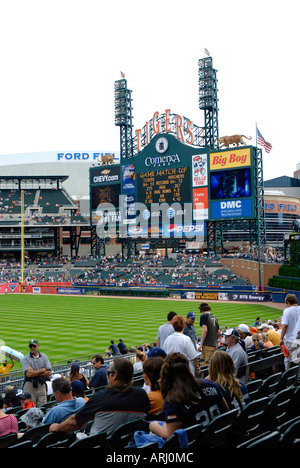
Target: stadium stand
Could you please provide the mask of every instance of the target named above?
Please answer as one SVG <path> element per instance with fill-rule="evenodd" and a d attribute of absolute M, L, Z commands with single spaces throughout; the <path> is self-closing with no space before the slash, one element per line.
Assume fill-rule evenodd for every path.
<path fill-rule="evenodd" d="M 276 440 L 277 447 L 295 447 L 299 445 L 300 433 L 300 391 L 299 364 L 283 372 L 276 372 L 275 367 L 279 360 L 283 359 L 284 355 L 281 351 L 271 353 L 264 358 L 252 361 L 237 370 L 237 375 L 244 375 L 246 370 L 248 391 L 252 401 L 241 409 L 236 409 L 214 418 L 208 426 L 197 425 L 185 429 L 188 442 L 188 448 L 194 452 L 206 448 L 235 448 L 272 447 Z M 7 411 L 15 413 L 19 422 L 19 431 L 23 436 L 18 439 L 14 437 L 0 437 L 0 448 L 105 448 L 111 450 L 130 450 L 132 443 L 132 438 L 135 431 L 142 431 L 149 432 L 149 422 L 147 418 L 122 425 L 109 437 L 102 433 L 91 436 L 87 433 L 87 437 L 80 439 L 76 437 L 77 431 L 71 434 L 61 433 L 57 435 L 48 434 L 48 425 L 43 425 L 36 428 L 26 429 L 22 424 L 20 418 L 23 412 L 21 406 Z M 159 450 L 165 451 L 176 450 L 180 448 L 180 438 L 174 433 Z M 264 379 L 256 379 L 255 374 L 255 369 L 273 368 L 272 380 L 269 376 Z M 49 402 L 40 409 L 45 413 L 54 405 L 58 404 L 52 396 L 48 396 Z M 142 372 L 134 376 L 133 385 L 141 387 L 144 382 Z M 60 373 L 67 375 L 69 368 L 66 363 L 59 368 Z M 154 442 L 139 449 L 157 449 L 157 444 Z M 86 397 L 98 391 L 101 387 L 86 391 Z M 130 353 L 122 358 L 134 360 L 136 353 Z M 82 367 L 90 368 L 86 359 L 80 363 Z M 202 368 L 201 379 L 207 375 L 208 369 Z M 156 419 L 163 420 L 163 411 Z M 108 357 L 106 363 L 114 358 Z M 54 367 L 54 373 L 59 370 Z"/>

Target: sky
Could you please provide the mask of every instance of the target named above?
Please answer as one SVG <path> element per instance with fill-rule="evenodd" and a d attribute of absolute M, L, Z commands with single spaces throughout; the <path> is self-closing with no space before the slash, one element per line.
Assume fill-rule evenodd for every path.
<path fill-rule="evenodd" d="M 134 130 L 142 128 L 155 112 L 163 113 L 166 109 L 189 118 L 198 126 L 204 126 L 203 114 L 198 105 L 198 60 L 204 57 L 204 48 L 208 49 L 213 59 L 213 66 L 217 71 L 219 107 L 219 136 L 242 133 L 252 138 L 252 145 L 256 140 L 256 124 L 264 138 L 274 146 L 269 154 L 263 151 L 263 175 L 265 180 L 286 175 L 291 177 L 300 161 L 298 141 L 299 129 L 298 115 L 300 104 L 298 80 L 299 64 L 298 0 L 265 0 L 246 2 L 231 0 L 214 0 L 210 2 L 199 0 L 174 1 L 100 0 L 0 0 L 0 58 L 1 62 L 0 87 L 0 164 L 6 164 L 8 154 L 11 165 L 17 162 L 17 153 L 24 154 L 24 162 L 30 162 L 30 155 L 51 152 L 120 151 L 120 133 L 114 122 L 114 81 L 121 79 L 120 70 L 126 75 L 128 88 L 132 90 Z"/>

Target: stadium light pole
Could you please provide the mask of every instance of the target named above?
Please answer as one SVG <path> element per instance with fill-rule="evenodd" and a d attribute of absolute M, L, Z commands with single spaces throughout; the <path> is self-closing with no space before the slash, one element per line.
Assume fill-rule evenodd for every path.
<path fill-rule="evenodd" d="M 24 267 L 24 190 L 21 190 L 21 283 L 23 283 Z"/>

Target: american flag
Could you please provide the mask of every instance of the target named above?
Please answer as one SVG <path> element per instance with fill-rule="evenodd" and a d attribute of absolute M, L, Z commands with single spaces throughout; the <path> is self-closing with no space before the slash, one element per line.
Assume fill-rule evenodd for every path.
<path fill-rule="evenodd" d="M 264 139 L 258 128 L 256 128 L 257 132 L 257 142 L 260 146 L 264 147 L 265 151 L 269 154 L 272 148 L 272 145 Z"/>

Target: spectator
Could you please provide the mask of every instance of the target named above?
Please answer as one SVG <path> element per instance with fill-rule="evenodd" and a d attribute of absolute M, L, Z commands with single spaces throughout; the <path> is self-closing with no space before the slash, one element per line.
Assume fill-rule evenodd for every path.
<path fill-rule="evenodd" d="M 41 409 L 36 407 L 32 407 L 21 416 L 20 415 L 20 420 L 25 423 L 25 424 L 28 429 L 37 427 L 43 424 L 44 413 Z"/>
<path fill-rule="evenodd" d="M 7 414 L 3 411 L 4 401 L 2 396 L 0 393 L 0 437 L 3 436 L 13 433 L 18 433 L 18 422 L 17 417 L 13 414 Z"/>
<path fill-rule="evenodd" d="M 284 345 L 289 352 L 291 347 L 292 343 L 296 338 L 298 334 L 299 328 L 298 324 L 300 319 L 300 306 L 298 306 L 298 302 L 296 294 L 288 294 L 285 299 L 287 307 L 283 312 L 281 323 L 281 336 L 280 345 Z M 290 367 L 290 358 L 285 356 L 285 367 L 286 369 Z"/>
<path fill-rule="evenodd" d="M 95 372 L 92 378 L 89 382 L 89 388 L 96 388 L 104 386 L 108 385 L 107 384 L 107 369 L 105 365 L 103 356 L 99 354 L 97 354 L 93 356 L 92 361 L 92 365 L 94 366 Z"/>
<path fill-rule="evenodd" d="M 281 336 L 280 332 L 276 331 L 276 329 L 272 329 L 269 325 L 263 324 L 259 329 L 260 332 L 263 333 L 268 333 L 270 341 L 272 342 L 273 346 L 279 346 L 280 342 Z"/>
<path fill-rule="evenodd" d="M 88 397 L 85 394 L 85 387 L 83 383 L 79 380 L 73 380 L 71 383 L 72 392 L 74 397 L 81 397 L 88 401 Z"/>
<path fill-rule="evenodd" d="M 31 399 L 31 395 L 30 394 L 25 392 L 25 393 L 20 394 L 20 396 L 19 396 L 21 400 L 22 405 L 22 409 L 28 409 L 34 407 L 35 407 L 35 405 L 32 401 Z"/>
<path fill-rule="evenodd" d="M 128 350 L 126 345 L 125 344 L 122 339 L 119 339 L 119 342 L 117 346 L 119 350 L 120 354 L 128 354 Z"/>
<path fill-rule="evenodd" d="M 55 423 L 59 423 L 68 417 L 72 414 L 76 412 L 85 405 L 86 401 L 83 397 L 74 398 L 72 391 L 71 383 L 63 377 L 53 380 L 53 392 L 55 399 L 58 403 L 58 404 L 49 409 L 46 414 L 43 420 L 43 424 Z"/>
<path fill-rule="evenodd" d="M 155 357 L 149 357 L 144 361 L 143 366 L 143 375 L 146 387 L 149 387 L 149 392 L 147 392 L 148 397 L 150 402 L 150 408 L 149 415 L 154 415 L 163 410 L 163 399 L 160 388 L 159 384 L 160 374 L 161 369 L 164 362 L 164 358 L 160 356 Z"/>
<path fill-rule="evenodd" d="M 200 303 L 199 309 L 202 314 L 200 318 L 200 325 L 202 328 L 202 332 L 200 344 L 199 348 L 198 348 L 201 353 L 201 357 L 203 360 L 202 365 L 207 365 L 211 357 L 217 348 L 217 344 L 218 340 L 221 336 L 221 332 L 219 327 L 218 320 L 211 313 L 211 307 L 206 303 Z"/>
<path fill-rule="evenodd" d="M 246 404 L 250 402 L 249 394 L 246 385 L 241 384 L 236 378 L 234 374 L 234 363 L 232 357 L 224 351 L 219 350 L 213 354 L 209 364 L 209 374 L 207 378 L 209 380 L 220 386 L 220 390 L 226 401 L 230 410 L 236 408 L 241 409 Z"/>
<path fill-rule="evenodd" d="M 21 406 L 21 402 L 20 395 L 22 393 L 21 390 L 17 388 L 10 385 L 5 388 L 4 404 L 3 407 L 4 409 L 12 407 L 17 407 Z"/>
<path fill-rule="evenodd" d="M 35 339 L 31 339 L 29 343 L 30 352 L 22 359 L 22 367 L 25 377 L 23 392 L 31 393 L 32 400 L 37 407 L 44 405 L 47 401 L 47 389 L 46 380 L 49 380 L 51 373 L 51 365 L 47 355 L 40 352 L 39 349 L 39 342 Z"/>
<path fill-rule="evenodd" d="M 267 333 L 262 333 L 261 336 L 262 341 L 265 348 L 269 348 L 273 347 L 273 343 L 271 341 L 269 337 L 269 334 Z"/>
<path fill-rule="evenodd" d="M 141 352 L 138 352 L 136 355 L 136 361 L 133 365 L 134 373 L 137 373 L 142 371 L 143 369 L 143 363 L 146 359 L 146 357 L 145 353 Z"/>
<path fill-rule="evenodd" d="M 177 315 L 174 311 L 170 311 L 167 315 L 167 322 L 162 325 L 158 328 L 157 337 L 157 347 L 164 348 L 164 343 L 166 339 L 170 334 L 174 333 L 174 329 L 172 323 L 173 318 Z"/>
<path fill-rule="evenodd" d="M 89 382 L 85 375 L 80 372 L 80 363 L 76 361 L 71 364 L 70 375 L 68 379 L 71 383 L 74 380 L 78 380 L 82 382 L 84 386 L 85 391 L 86 390 L 89 384 Z"/>
<path fill-rule="evenodd" d="M 183 333 L 184 335 L 189 336 L 196 349 L 197 349 L 197 337 L 196 330 L 194 324 L 196 316 L 197 315 L 193 312 L 192 311 L 188 312 L 184 330 Z"/>
<path fill-rule="evenodd" d="M 241 340 L 243 340 L 245 345 L 245 349 L 250 348 L 252 345 L 253 344 L 252 339 L 252 334 L 250 331 L 249 327 L 245 324 L 240 324 L 237 329 L 241 338 Z"/>
<path fill-rule="evenodd" d="M 184 354 L 187 358 L 189 362 L 192 374 L 194 375 L 200 373 L 200 369 L 198 361 L 198 357 L 199 353 L 195 348 L 189 337 L 183 334 L 185 323 L 185 318 L 181 315 L 176 315 L 173 320 L 174 333 L 167 338 L 164 343 L 164 349 L 168 355 L 169 354 L 174 352 L 178 352 Z"/>
<path fill-rule="evenodd" d="M 248 361 L 246 353 L 240 344 L 240 337 L 238 331 L 234 328 L 226 330 L 223 334 L 225 337 L 225 342 L 227 346 L 226 351 L 232 358 L 234 363 L 234 366 L 236 370 L 240 367 L 247 364 Z M 246 384 L 244 376 L 239 379 L 240 383 Z"/>
<path fill-rule="evenodd" d="M 252 339 L 253 343 L 250 349 L 251 352 L 264 349 L 264 345 L 262 341 L 261 336 L 259 333 L 255 333 L 252 335 Z"/>
<path fill-rule="evenodd" d="M 133 387 L 133 366 L 130 360 L 125 359 L 121 357 L 116 357 L 110 364 L 108 372 L 108 387 L 97 392 L 90 397 L 89 400 L 81 410 L 71 416 L 60 424 L 52 424 L 49 431 L 68 432 L 77 430 L 85 425 L 88 421 L 92 420 L 90 435 L 100 432 L 105 432 L 109 435 L 118 427 L 125 422 L 145 417 L 150 409 L 150 404 L 146 392 L 142 389 L 137 387 Z"/>
<path fill-rule="evenodd" d="M 111 343 L 108 349 L 110 349 L 111 354 L 114 356 L 118 354 L 118 348 L 116 344 L 115 345 L 114 340 L 111 340 L 110 343 Z"/>
<path fill-rule="evenodd" d="M 174 431 L 197 424 L 201 424 L 206 425 L 216 416 L 227 411 L 228 407 L 218 388 L 215 384 L 204 379 L 199 380 L 194 377 L 190 370 L 188 359 L 181 353 L 171 353 L 166 358 L 161 370 L 161 378 L 160 387 L 164 401 L 165 425 L 163 426 L 157 421 L 150 422 L 150 431 L 160 437 L 166 439 L 170 437 Z"/>
<path fill-rule="evenodd" d="M 11 364 L 9 364 L 7 363 L 7 359 L 3 359 L 2 364 L 0 367 L 0 381 L 3 380 L 4 380 L 8 377 L 11 370 L 14 366 L 14 363 L 12 359 L 9 360 L 11 360 Z"/>
<path fill-rule="evenodd" d="M 254 322 L 254 327 L 257 328 L 261 326 L 260 317 L 257 317 L 255 323 Z"/>

